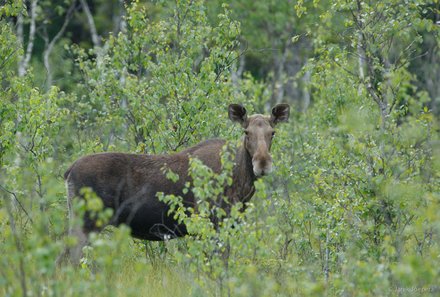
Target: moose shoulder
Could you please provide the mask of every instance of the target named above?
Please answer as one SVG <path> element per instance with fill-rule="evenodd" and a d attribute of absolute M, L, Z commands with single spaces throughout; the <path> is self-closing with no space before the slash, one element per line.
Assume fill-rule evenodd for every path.
<path fill-rule="evenodd" d="M 184 204 L 193 205 L 194 197 L 191 191 L 183 192 L 185 183 L 189 181 L 188 170 L 190 157 L 197 158 L 218 174 L 221 170 L 221 159 L 220 154 L 225 144 L 224 140 L 215 139 L 206 141 L 175 154 L 167 155 L 144 155 L 117 153 L 103 153 L 86 156 L 79 159 L 66 171 L 65 176 L 68 192 L 69 219 L 73 219 L 72 201 L 73 197 L 81 197 L 80 190 L 85 187 L 91 188 L 103 202 L 104 207 L 113 209 L 113 215 L 109 224 L 117 225 L 124 223 L 129 226 L 134 237 L 149 240 L 159 240 L 183 236 L 187 233 L 185 226 L 180 224 L 168 215 L 168 206 L 157 198 L 157 192 L 182 196 Z M 272 166 L 272 159 L 270 155 L 270 150 L 276 124 L 280 122 L 286 122 L 289 117 L 289 106 L 285 104 L 278 104 L 273 108 L 270 116 L 256 114 L 248 117 L 245 107 L 238 104 L 230 104 L 229 109 L 229 117 L 232 121 L 240 123 L 245 133 L 242 146 L 236 150 L 235 161 L 232 176 L 233 181 L 231 186 L 225 187 L 224 193 L 228 198 L 230 203 L 241 202 L 246 202 L 252 197 L 254 190 L 254 180 L 271 172 Z M 79 245 L 70 251 L 71 258 L 78 258 L 90 232 L 99 230 L 94 221 L 86 211 L 83 227 L 69 229 L 70 234 L 79 237 Z M 164 166 L 180 176 L 177 183 L 167 179 L 163 171 Z"/>

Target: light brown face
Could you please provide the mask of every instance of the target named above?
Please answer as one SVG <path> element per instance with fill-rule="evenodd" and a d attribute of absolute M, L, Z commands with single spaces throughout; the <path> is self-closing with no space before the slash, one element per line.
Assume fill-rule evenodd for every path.
<path fill-rule="evenodd" d="M 272 158 L 270 154 L 270 150 L 275 131 L 270 122 L 270 118 L 260 115 L 253 115 L 247 119 L 248 123 L 246 128 L 244 130 L 245 135 L 244 144 L 246 149 L 252 158 L 253 169 L 255 176 L 263 176 L 269 174 L 272 170 Z"/>
<path fill-rule="evenodd" d="M 239 122 L 243 126 L 245 135 L 244 142 L 245 149 L 247 150 L 252 159 L 253 171 L 256 177 L 263 176 L 269 174 L 272 170 L 272 158 L 270 154 L 270 150 L 273 138 L 275 134 L 275 125 L 280 122 L 288 122 L 290 106 L 286 104 L 279 104 L 274 107 L 270 116 L 266 116 L 258 114 L 247 117 L 246 109 L 242 105 L 234 104 L 229 105 L 229 116 L 232 121 Z"/>

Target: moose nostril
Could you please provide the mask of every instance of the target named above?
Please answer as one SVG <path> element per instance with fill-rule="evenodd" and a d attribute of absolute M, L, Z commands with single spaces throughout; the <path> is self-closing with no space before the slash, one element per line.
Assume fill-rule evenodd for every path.
<path fill-rule="evenodd" d="M 260 176 L 265 176 L 269 174 L 272 170 L 272 164 L 271 160 L 259 160 L 253 162 L 253 169 L 254 173 L 257 177 Z"/>

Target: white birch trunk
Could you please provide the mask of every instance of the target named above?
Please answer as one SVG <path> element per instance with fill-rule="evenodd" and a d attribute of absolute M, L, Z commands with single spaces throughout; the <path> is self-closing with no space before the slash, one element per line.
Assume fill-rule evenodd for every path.
<path fill-rule="evenodd" d="M 38 0 L 32 0 L 31 5 L 31 20 L 29 32 L 29 36 L 27 45 L 26 50 L 22 59 L 19 63 L 18 73 L 20 77 L 24 76 L 28 68 L 32 53 L 33 49 L 36 30 L 37 5 Z M 23 16 L 21 12 L 17 20 L 18 25 L 17 32 L 18 37 L 24 48 L 23 25 Z"/>

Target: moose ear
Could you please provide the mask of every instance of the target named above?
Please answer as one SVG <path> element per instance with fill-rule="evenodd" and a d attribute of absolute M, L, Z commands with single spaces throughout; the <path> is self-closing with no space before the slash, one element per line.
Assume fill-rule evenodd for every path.
<path fill-rule="evenodd" d="M 247 112 L 245 108 L 240 104 L 230 104 L 228 108 L 228 112 L 230 120 L 234 122 L 238 122 L 242 125 L 244 126 L 246 122 L 247 118 Z"/>
<path fill-rule="evenodd" d="M 275 124 L 279 123 L 280 122 L 287 122 L 289 118 L 290 108 L 291 107 L 287 104 L 286 104 L 283 103 L 275 105 L 272 109 L 271 118 L 272 123 Z"/>

